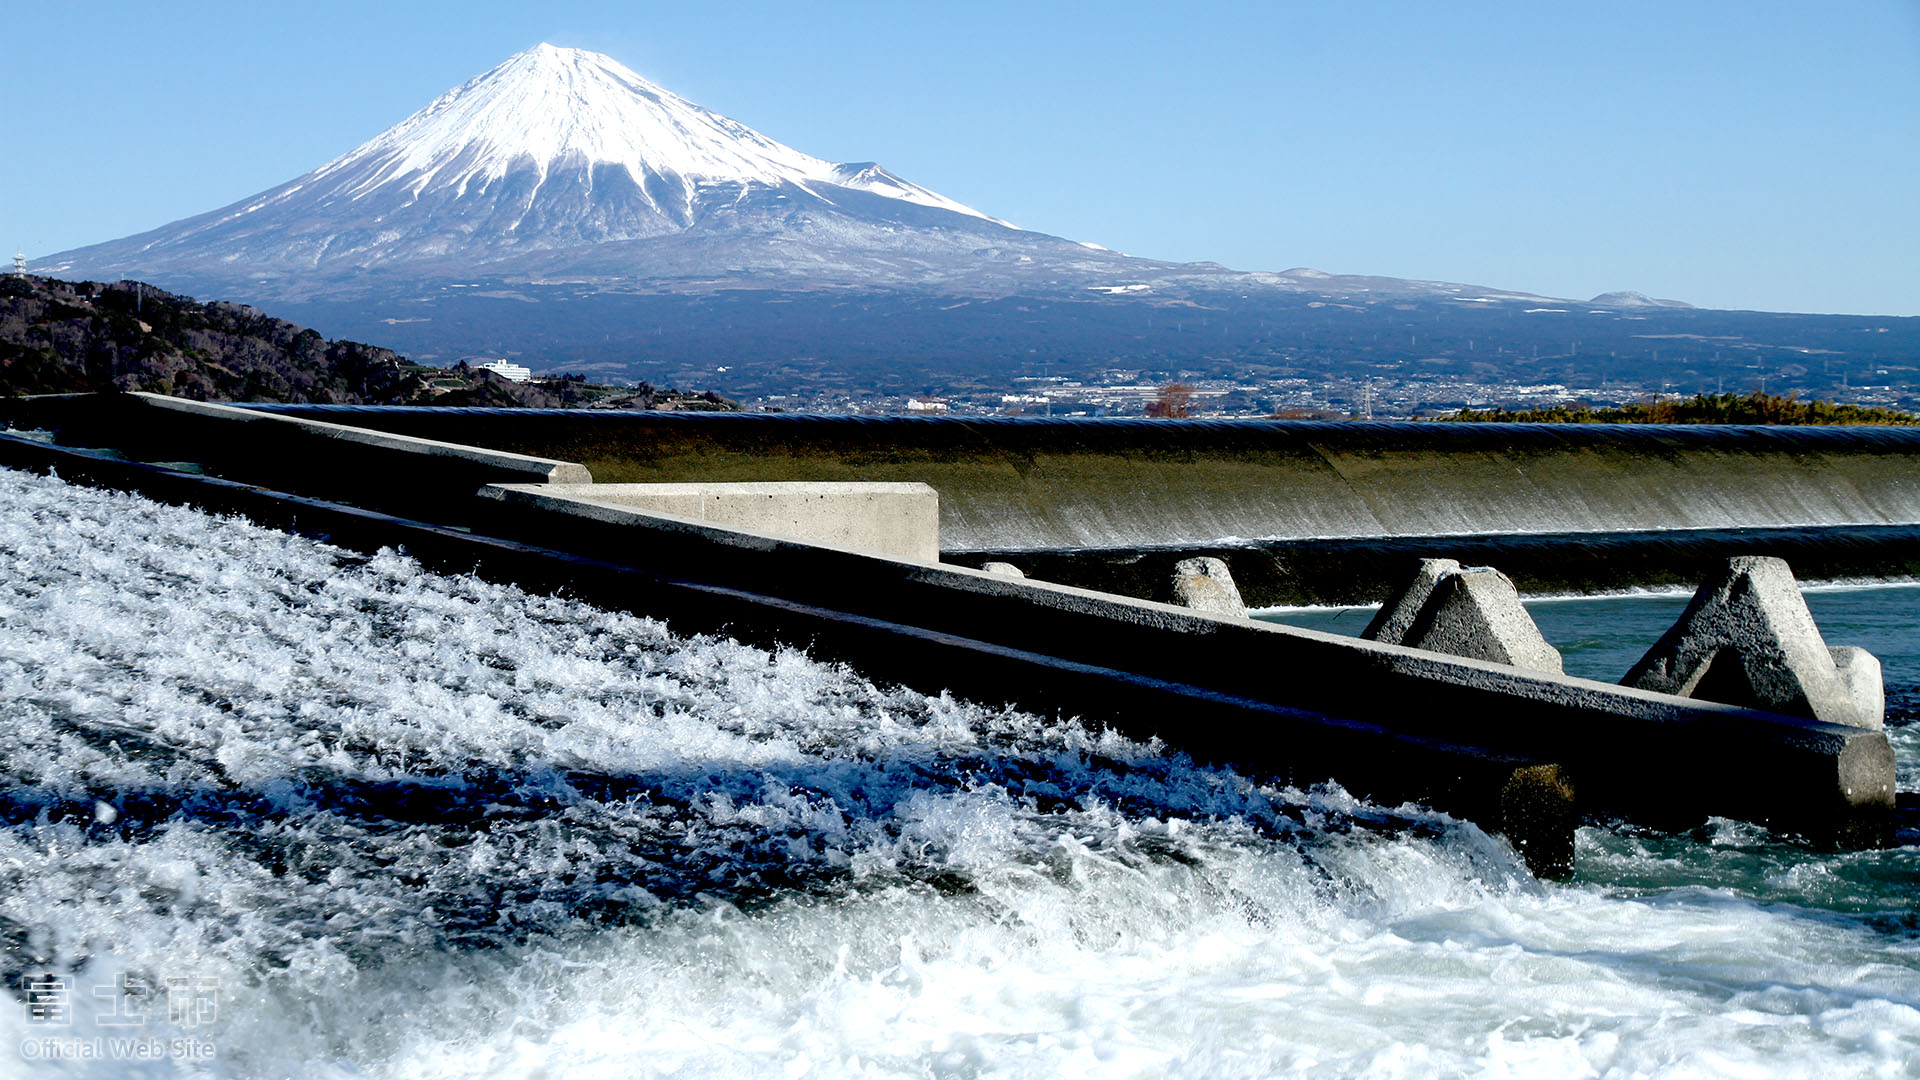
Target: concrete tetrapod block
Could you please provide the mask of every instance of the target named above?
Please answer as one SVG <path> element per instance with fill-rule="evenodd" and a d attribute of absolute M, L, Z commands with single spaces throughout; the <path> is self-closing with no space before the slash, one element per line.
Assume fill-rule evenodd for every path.
<path fill-rule="evenodd" d="M 1843 677 L 1834 655 L 1825 644 L 1786 563 L 1776 557 L 1745 556 L 1728 559 L 1719 572 L 1702 584 L 1678 621 L 1623 678 L 1624 685 L 1858 727 L 1881 727 L 1880 689 L 1866 690 L 1866 682 L 1878 682 L 1878 660 L 1871 664 L 1850 652 L 1843 655 L 1849 674 Z"/>
<path fill-rule="evenodd" d="M 1546 642 L 1521 603 L 1512 581 L 1493 568 L 1477 567 L 1442 575 L 1402 643 L 1414 648 L 1489 661 L 1557 675 L 1564 671 L 1559 651 Z"/>
<path fill-rule="evenodd" d="M 1174 601 L 1182 606 L 1209 614 L 1243 618 L 1248 617 L 1248 610 L 1224 561 L 1213 557 L 1197 557 L 1183 560 L 1175 564 L 1171 584 Z"/>
<path fill-rule="evenodd" d="M 1412 581 L 1383 607 L 1361 636 L 1367 639 L 1557 674 L 1564 671 L 1559 651 L 1546 642 L 1518 599 L 1517 589 L 1508 577 L 1489 567 L 1463 568 L 1453 559 L 1423 559 Z"/>
<path fill-rule="evenodd" d="M 1422 559 L 1412 581 L 1402 589 L 1398 595 L 1386 602 L 1361 635 L 1365 639 L 1390 644 L 1405 644 L 1405 638 L 1441 577 L 1461 570 L 1460 564 L 1454 559 Z"/>

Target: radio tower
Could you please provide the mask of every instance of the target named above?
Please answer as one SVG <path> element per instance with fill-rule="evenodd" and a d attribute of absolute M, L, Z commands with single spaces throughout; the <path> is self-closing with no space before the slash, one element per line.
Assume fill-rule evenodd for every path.
<path fill-rule="evenodd" d="M 12 273 L 16 276 L 25 276 L 26 272 L 26 257 L 23 252 L 17 252 L 13 258 L 13 266 Z"/>

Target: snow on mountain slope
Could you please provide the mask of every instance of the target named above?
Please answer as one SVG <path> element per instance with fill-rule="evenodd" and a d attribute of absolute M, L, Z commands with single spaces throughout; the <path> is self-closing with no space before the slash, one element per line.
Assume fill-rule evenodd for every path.
<path fill-rule="evenodd" d="M 485 190 L 528 163 L 543 173 L 570 161 L 618 166 L 644 192 L 657 177 L 678 188 L 680 206 L 659 206 L 664 213 L 685 213 L 699 183 L 734 182 L 775 186 L 816 182 L 866 189 L 892 197 L 984 218 L 984 214 L 892 176 L 872 163 L 840 165 L 817 159 L 670 93 L 602 54 L 541 44 L 450 92 L 369 142 L 315 171 L 308 182 L 357 199 L 384 185 L 398 184 L 413 192 Z"/>
<path fill-rule="evenodd" d="M 1612 291 L 1595 296 L 1588 303 L 1594 305 L 1621 308 L 1668 308 L 1687 309 L 1694 306 L 1683 301 L 1653 298 L 1636 291 Z"/>
<path fill-rule="evenodd" d="M 1012 293 L 1147 298 L 1168 301 L 1191 289 L 1370 294 L 1494 295 L 1479 287 L 1292 271 L 1285 274 L 1244 273 L 1211 263 L 1165 264 L 1014 227 L 867 162 L 833 163 L 804 153 L 665 90 L 603 54 L 543 44 L 506 60 L 351 151 L 290 182 L 219 209 L 141 234 L 40 259 L 33 270 L 58 277 L 133 278 L 189 294 L 265 303 L 317 301 L 380 302 L 479 279 L 534 284 L 564 283 L 593 291 L 667 290 L 691 294 L 741 288 L 907 288 L 977 296 Z"/>
<path fill-rule="evenodd" d="M 839 164 L 813 157 L 673 94 L 602 54 L 542 44 L 458 87 L 361 146 L 302 177 L 227 207 L 136 236 L 54 256 L 38 265 L 43 272 L 267 279 L 385 269 L 471 268 L 525 255 L 754 223 L 763 234 L 800 211 L 843 217 L 842 231 L 894 232 L 928 229 L 1014 235 L 1020 230 L 866 162 Z"/>

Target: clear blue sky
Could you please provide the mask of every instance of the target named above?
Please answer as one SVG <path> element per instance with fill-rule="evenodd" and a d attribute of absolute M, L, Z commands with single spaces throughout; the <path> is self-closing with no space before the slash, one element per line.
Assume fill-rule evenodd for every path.
<path fill-rule="evenodd" d="M 1574 297 L 1627 288 L 1715 307 L 1920 315 L 1920 0 L 1556 3 L 947 3 L 408 3 L 105 3 L 11 3 L 0 9 L 0 247 L 39 255 L 132 233 L 225 204 L 314 168 L 515 52 L 542 41 L 603 51 L 678 93 L 818 157 L 880 161 L 903 176 L 1017 224 L 1146 256 L 1276 270 L 1291 267 L 1461 281 Z"/>

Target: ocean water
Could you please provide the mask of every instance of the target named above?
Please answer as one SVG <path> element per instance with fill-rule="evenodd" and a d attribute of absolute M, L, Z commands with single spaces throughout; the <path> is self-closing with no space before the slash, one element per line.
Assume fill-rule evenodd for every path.
<path fill-rule="evenodd" d="M 1692 596 L 1690 591 L 1662 590 L 1591 596 L 1526 597 L 1522 600 L 1544 637 L 1561 650 L 1568 674 L 1616 682 L 1680 617 Z M 1920 582 L 1803 583 L 1801 592 L 1829 644 L 1859 644 L 1879 656 L 1890 689 L 1920 682 Z M 1258 612 L 1261 619 L 1357 637 L 1379 610 L 1375 605 L 1354 607 L 1275 608 Z"/>
<path fill-rule="evenodd" d="M 425 570 L 392 552 L 365 557 L 235 521 L 0 470 L 0 934 L 9 996 L 0 1001 L 0 1076 L 44 1077 L 1431 1076 L 1898 1076 L 1920 1072 L 1920 848 L 1818 854 L 1732 821 L 1673 836 L 1616 825 L 1582 829 L 1578 881 L 1541 884 L 1497 837 L 1418 807 L 1370 807 L 1336 788 L 1284 789 L 1072 722 L 871 685 L 846 669 L 714 638 L 684 638 L 647 619 Z M 1883 608 L 1896 635 L 1911 592 Z M 1903 788 L 1914 765 L 1901 712 Z"/>
<path fill-rule="evenodd" d="M 1813 617 L 1828 644 L 1865 647 L 1880 660 L 1887 697 L 1889 736 L 1897 753 L 1900 792 L 1920 792 L 1920 582 L 1803 583 L 1802 592 Z M 1689 591 L 1663 590 L 1592 596 L 1555 596 L 1522 598 L 1544 638 L 1561 651 L 1567 674 L 1617 683 L 1680 617 L 1692 596 Z M 1379 609 L 1375 605 L 1354 607 L 1269 608 L 1256 613 L 1264 620 L 1358 637 Z"/>

